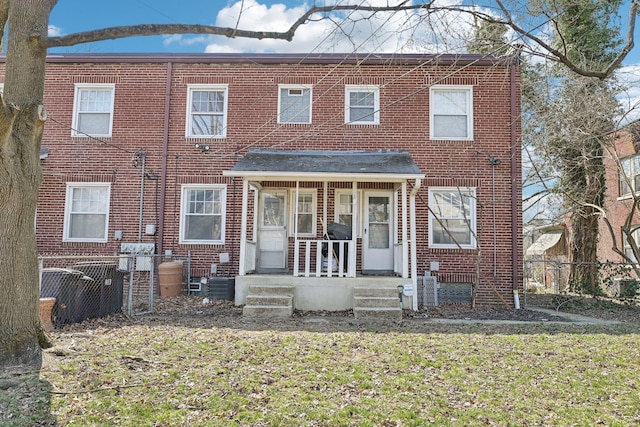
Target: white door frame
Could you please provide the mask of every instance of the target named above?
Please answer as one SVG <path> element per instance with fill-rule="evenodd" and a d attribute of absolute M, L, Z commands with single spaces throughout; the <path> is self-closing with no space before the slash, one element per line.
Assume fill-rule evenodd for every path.
<path fill-rule="evenodd" d="M 262 270 L 272 270 L 276 271 L 286 269 L 287 265 L 288 247 L 288 233 L 287 229 L 288 219 L 288 189 L 262 189 L 259 194 L 258 237 L 258 257 L 257 269 Z M 282 203 L 277 212 L 273 211 L 268 212 L 270 218 L 266 218 L 267 211 L 265 209 L 265 197 L 270 196 L 281 197 Z"/>
<path fill-rule="evenodd" d="M 394 234 L 396 219 L 394 196 L 393 190 L 365 190 L 363 197 L 364 208 L 363 213 L 363 233 L 362 256 L 362 265 L 363 273 L 368 274 L 383 273 L 393 273 L 394 269 Z M 371 217 L 369 213 L 369 202 L 371 197 L 387 197 L 388 201 L 387 212 L 383 211 L 379 221 L 371 221 Z M 384 236 L 376 242 L 370 241 L 372 235 L 372 231 L 371 227 L 372 223 L 378 226 L 374 227 L 376 230 L 384 229 L 385 224 L 388 233 L 387 240 L 387 247 L 369 247 L 373 244 L 384 242 Z"/>

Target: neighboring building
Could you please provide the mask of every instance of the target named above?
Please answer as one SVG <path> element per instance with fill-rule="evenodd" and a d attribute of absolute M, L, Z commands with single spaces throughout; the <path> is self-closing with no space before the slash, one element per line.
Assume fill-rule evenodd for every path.
<path fill-rule="evenodd" d="M 157 253 L 192 254 L 191 275 L 208 276 L 214 263 L 219 277 L 235 277 L 236 304 L 245 304 L 250 283 L 289 283 L 295 287 L 294 306 L 300 309 L 344 310 L 353 306 L 354 286 L 367 283 L 390 286 L 412 284 L 416 290 L 426 270 L 437 276 L 441 285 L 476 284 L 476 304 L 514 304 L 514 292 L 522 288 L 521 162 L 520 155 L 520 77 L 517 58 L 495 58 L 478 55 L 213 54 L 158 55 L 146 54 L 69 54 L 48 57 L 44 103 L 49 113 L 42 146 L 50 151 L 42 161 L 43 179 L 36 222 L 38 250 L 44 254 L 120 254 L 123 242 L 150 243 Z M 404 306 L 418 308 L 417 292 L 407 291 Z"/>
<path fill-rule="evenodd" d="M 524 233 L 525 287 L 531 291 L 536 291 L 539 286 L 559 292 L 567 291 L 569 272 L 569 248 L 567 231 L 565 224 L 543 225 L 527 229 Z"/>
<path fill-rule="evenodd" d="M 606 174 L 605 216 L 611 227 L 609 227 L 604 219 L 600 220 L 598 251 L 598 257 L 601 262 L 609 261 L 616 263 L 626 262 L 621 255 L 614 250 L 615 247 L 626 254 L 633 260 L 633 253 L 628 241 L 623 235 L 623 228 L 627 222 L 636 242 L 640 245 L 640 213 L 638 213 L 638 206 L 634 206 L 640 187 L 640 121 L 636 121 L 612 134 L 612 138 L 610 148 L 604 158 Z M 631 210 L 635 208 L 635 215 Z"/>

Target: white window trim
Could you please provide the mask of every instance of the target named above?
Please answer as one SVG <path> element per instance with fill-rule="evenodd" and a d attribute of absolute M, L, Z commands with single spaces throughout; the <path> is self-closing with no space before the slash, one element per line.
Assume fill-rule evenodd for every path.
<path fill-rule="evenodd" d="M 226 138 L 227 133 L 228 113 L 228 84 L 220 84 L 210 85 L 194 84 L 192 85 L 187 85 L 187 98 L 185 127 L 185 137 L 192 139 L 219 139 Z M 192 117 L 193 115 L 191 110 L 192 104 L 192 96 L 194 91 L 223 91 L 224 93 L 223 119 L 222 132 L 220 135 L 197 135 L 191 134 L 192 124 Z"/>
<path fill-rule="evenodd" d="M 439 244 L 433 242 L 433 226 L 436 221 L 433 211 L 429 209 L 428 243 L 430 248 L 439 249 L 437 248 L 448 249 L 476 249 L 477 247 L 476 235 L 477 231 L 477 214 L 476 191 L 476 187 L 430 187 L 428 193 L 429 206 L 434 206 L 433 194 L 442 192 L 457 193 L 463 193 L 470 192 L 471 200 L 469 209 L 471 217 L 469 218 L 470 224 L 470 244 L 460 244 L 460 246 L 454 243 L 450 244 Z"/>
<path fill-rule="evenodd" d="M 345 85 L 345 123 L 351 125 L 376 125 L 380 124 L 380 93 L 379 86 L 375 85 Z M 350 115 L 351 107 L 349 94 L 353 92 L 373 92 L 374 96 L 373 115 L 373 121 L 359 121 L 350 119 Z"/>
<path fill-rule="evenodd" d="M 63 230 L 63 242 L 98 242 L 103 243 L 108 241 L 108 235 L 110 211 L 110 197 L 111 183 L 101 182 L 67 182 L 66 187 L 65 206 Z M 72 196 L 72 190 L 80 187 L 106 187 L 107 191 L 107 202 L 105 216 L 104 238 L 69 238 L 71 218 Z"/>
<path fill-rule="evenodd" d="M 179 244 L 186 244 L 220 245 L 225 243 L 226 227 L 226 199 L 227 187 L 223 184 L 183 184 L 181 188 L 180 215 L 179 234 Z M 184 238 L 186 211 L 186 205 L 187 201 L 186 194 L 188 190 L 195 190 L 193 189 L 214 190 L 221 190 L 221 202 L 222 212 L 220 213 L 221 217 L 221 233 L 220 240 L 189 240 Z"/>
<path fill-rule="evenodd" d="M 619 194 L 617 198 L 619 200 L 628 199 L 632 198 L 634 194 L 638 194 L 640 190 L 635 188 L 635 176 L 640 175 L 640 171 L 636 171 L 635 168 L 636 159 L 638 159 L 639 155 L 634 155 L 626 157 L 620 160 L 620 168 L 618 172 L 618 190 Z M 627 178 L 629 182 L 629 192 L 622 194 L 622 175 L 626 175 L 624 168 L 625 161 L 630 163 L 630 174 Z"/>
<path fill-rule="evenodd" d="M 434 85 L 430 87 L 429 123 L 430 135 L 430 139 L 435 140 L 454 140 L 458 141 L 467 140 L 473 140 L 474 136 L 473 121 L 474 123 L 473 100 L 473 85 Z M 468 133 L 466 137 L 438 137 L 434 136 L 434 116 L 437 109 L 434 102 L 435 100 L 434 92 L 443 91 L 445 90 L 463 91 L 467 92 L 467 127 Z"/>
<path fill-rule="evenodd" d="M 633 254 L 631 251 L 631 246 L 627 240 L 626 236 L 624 232 L 621 233 L 621 234 L 623 246 L 623 250 L 626 255 L 632 259 L 633 259 Z M 631 233 L 633 237 L 636 242 L 636 244 L 640 244 L 640 226 L 632 226 L 632 231 Z"/>
<path fill-rule="evenodd" d="M 300 188 L 299 190 L 293 189 L 290 190 L 290 200 L 293 202 L 289 204 L 290 213 L 289 218 L 289 223 L 290 237 L 294 237 L 296 234 L 296 212 L 298 201 L 296 195 L 311 194 L 312 196 L 312 233 L 305 233 L 297 232 L 297 237 L 315 237 L 317 234 L 317 189 L 307 188 Z"/>
<path fill-rule="evenodd" d="M 111 106 L 109 124 L 109 130 L 107 134 L 91 134 L 88 136 L 97 137 L 111 137 L 112 135 L 114 114 L 115 88 L 115 84 L 104 84 L 82 83 L 76 83 L 74 91 L 74 103 L 72 121 L 72 137 L 87 137 L 86 133 L 79 131 L 78 126 L 79 126 L 78 121 L 80 97 L 79 95 L 82 90 L 102 90 L 111 89 Z"/>
<path fill-rule="evenodd" d="M 364 214 L 362 201 L 363 201 L 364 194 L 363 190 L 357 190 L 357 197 L 355 209 L 357 210 L 357 212 L 353 211 L 352 215 L 357 213 L 356 218 L 355 230 L 357 238 L 361 238 L 363 234 L 362 233 L 362 220 Z M 343 194 L 352 195 L 354 191 L 351 189 L 335 189 L 334 210 L 334 222 L 339 222 L 339 196 Z"/>
<path fill-rule="evenodd" d="M 313 104 L 313 85 L 278 85 L 278 94 L 277 117 L 277 123 L 286 125 L 289 124 L 311 124 L 312 122 L 313 112 L 312 108 Z M 282 89 L 287 89 L 289 90 L 294 89 L 309 90 L 309 117 L 308 121 L 290 121 L 282 122 L 281 119 L 281 93 Z"/>

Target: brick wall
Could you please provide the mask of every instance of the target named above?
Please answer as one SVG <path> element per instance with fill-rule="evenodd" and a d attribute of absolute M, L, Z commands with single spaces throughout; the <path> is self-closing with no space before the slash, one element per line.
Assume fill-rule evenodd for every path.
<path fill-rule="evenodd" d="M 418 274 L 428 268 L 430 261 L 440 261 L 442 276 L 461 274 L 474 278 L 479 271 L 482 286 L 477 293 L 479 303 L 497 303 L 511 296 L 513 274 L 512 206 L 516 206 L 517 254 L 522 253 L 520 144 L 510 151 L 512 125 L 519 138 L 519 86 L 516 90 L 515 119 L 511 114 L 510 64 L 457 65 L 445 62 L 437 66 L 398 61 L 358 65 L 339 62 L 247 61 L 224 62 L 211 59 L 180 61 L 158 60 L 112 61 L 76 57 L 48 63 L 44 102 L 50 114 L 42 144 L 51 151 L 42 162 L 44 176 L 37 215 L 37 239 L 40 253 L 118 253 L 120 242 L 114 241 L 114 230 L 123 230 L 125 242 L 138 240 L 142 164 L 134 164 L 136 151 L 146 152 L 146 172 L 158 180 L 145 179 L 142 225 L 163 223 L 163 236 L 141 236 L 144 242 L 155 242 L 179 255 L 191 251 L 198 269 L 217 262 L 220 275 L 234 275 L 238 269 L 239 236 L 242 180 L 222 176 L 222 171 L 230 169 L 250 148 L 361 150 L 395 149 L 408 150 L 426 177 L 417 197 Z M 477 187 L 478 238 L 480 250 L 445 250 L 428 248 L 428 187 L 444 185 L 471 185 Z M 179 245 L 178 236 L 181 185 L 188 183 L 223 183 L 227 185 L 226 241 L 224 245 Z M 112 183 L 108 243 L 62 243 L 64 206 L 66 182 L 100 181 Z M 429 88 L 433 84 L 473 85 L 474 141 L 433 141 L 429 139 Z M 185 137 L 187 86 L 191 84 L 228 84 L 228 110 L 226 138 L 204 140 Z M 75 83 L 115 83 L 115 106 L 112 137 L 95 139 L 71 136 Z M 344 125 L 345 84 L 380 84 L 380 125 Z M 279 125 L 276 119 L 279 84 L 313 84 L 313 120 L 311 125 Z M 230 253 L 230 264 L 218 264 L 219 253 Z M 165 124 L 165 93 L 170 90 L 168 120 Z M 497 264 L 494 277 L 494 211 L 495 219 Z M 493 171 L 487 156 L 499 158 L 501 162 Z M 211 146 L 206 154 L 194 147 L 198 142 Z M 519 259 L 514 273 L 520 282 L 521 267 Z M 517 200 L 512 200 L 512 186 L 516 187 Z M 512 177 L 511 158 L 518 172 Z"/>

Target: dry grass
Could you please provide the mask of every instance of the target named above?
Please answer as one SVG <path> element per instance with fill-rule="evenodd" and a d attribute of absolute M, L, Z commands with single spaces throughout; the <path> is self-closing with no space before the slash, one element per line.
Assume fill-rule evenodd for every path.
<path fill-rule="evenodd" d="M 507 425 L 635 425 L 640 423 L 640 328 L 636 322 L 597 326 L 546 322 L 511 324 L 441 324 L 425 319 L 408 319 L 399 323 L 360 324 L 352 318 L 327 315 L 268 322 L 241 318 L 239 309 L 223 303 L 204 307 L 196 300 L 178 299 L 163 302 L 157 315 L 131 319 L 123 317 L 96 320 L 52 333 L 56 346 L 45 354 L 45 364 L 39 375 L 9 371 L 0 378 L 0 426 L 58 425 L 63 426 L 414 426 L 435 425 L 460 426 Z M 595 314 L 594 302 L 576 304 L 575 310 L 586 307 Z M 475 315 L 458 308 L 459 316 Z M 500 312 L 474 313 L 481 317 Z M 607 313 L 613 307 L 598 305 Z"/>
<path fill-rule="evenodd" d="M 92 322 L 52 333 L 56 346 L 48 352 L 39 378 L 27 375 L 7 377 L 10 383 L 0 394 L 0 426 L 46 425 L 75 426 L 372 426 L 597 425 L 626 426 L 640 424 L 640 326 L 632 323 L 599 326 L 562 323 L 482 324 L 445 324 L 413 319 L 399 323 L 359 324 L 349 317 L 301 317 L 283 321 L 261 322 L 240 318 L 237 310 L 220 307 L 206 309 L 196 307 L 185 315 L 168 314 L 134 319 L 116 318 Z"/>

